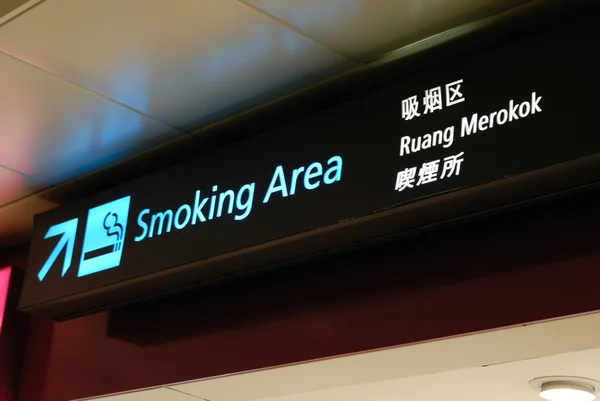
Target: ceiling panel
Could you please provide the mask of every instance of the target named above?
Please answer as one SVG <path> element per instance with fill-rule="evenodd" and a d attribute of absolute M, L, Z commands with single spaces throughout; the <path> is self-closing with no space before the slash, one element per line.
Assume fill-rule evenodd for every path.
<path fill-rule="evenodd" d="M 538 360 L 555 355 L 584 353 L 591 349 L 597 350 L 585 361 L 593 361 L 600 368 L 597 362 L 600 355 L 600 338 L 597 334 L 600 327 L 600 313 L 581 316 L 435 341 L 280 367 L 224 376 L 174 385 L 169 387 L 206 399 L 217 401 L 241 401 L 258 400 L 281 401 L 309 400 L 314 401 L 353 400 L 386 401 L 393 399 L 416 400 L 410 397 L 375 397 L 376 389 L 387 389 L 405 378 L 416 377 L 429 377 L 435 373 L 487 366 L 511 366 L 514 361 Z M 582 369 L 562 369 L 566 364 L 547 364 L 547 370 L 533 374 L 584 374 L 591 364 L 582 365 Z M 515 382 L 528 392 L 527 384 L 532 378 Z M 486 397 L 473 397 L 473 401 L 490 400 Z M 361 390 L 368 384 L 374 386 L 366 391 Z M 431 397 L 428 401 L 447 399 Z M 509 397 L 504 400 L 518 401 Z M 544 363 L 535 366 L 544 368 Z"/>
<path fill-rule="evenodd" d="M 104 401 L 199 401 L 200 398 L 189 395 L 176 391 L 164 388 L 158 388 L 151 390 L 128 393 L 124 394 L 94 399 L 100 399 Z"/>
<path fill-rule="evenodd" d="M 24 175 L 10 170 L 0 166 L 0 205 L 1 205 L 11 202 L 29 195 L 38 190 L 42 189 L 44 185 L 35 181 L 30 177 Z"/>
<path fill-rule="evenodd" d="M 539 377 L 558 376 L 567 376 L 600 379 L 600 349 L 584 351 L 498 365 L 457 370 L 421 376 L 417 376 L 381 382 L 369 383 L 320 391 L 301 393 L 278 397 L 261 399 L 261 401 L 376 401 L 402 400 L 423 401 L 459 400 L 464 401 L 541 401 L 537 393 L 530 387 L 529 382 Z M 244 401 L 251 400 L 247 397 Z"/>
<path fill-rule="evenodd" d="M 63 78 L 141 111 L 171 126 L 188 129 L 243 109 L 298 87 L 351 68 L 354 64 L 250 7 L 235 0 L 182 0 L 162 1 L 130 0 L 48 0 L 0 27 L 0 50 L 47 70 Z"/>
<path fill-rule="evenodd" d="M 32 3 L 36 3 L 40 0 L 33 1 L 27 0 L 2 0 L 0 3 L 0 23 L 5 17 L 9 18 L 20 11 L 29 7 Z"/>
<path fill-rule="evenodd" d="M 66 180 L 107 164 L 157 142 L 170 138 L 179 133 L 165 125 L 74 85 L 65 82 L 39 69 L 0 52 L 0 164 L 28 175 L 39 181 L 50 184 Z"/>
<path fill-rule="evenodd" d="M 456 26 L 488 16 L 528 0 L 326 0 L 244 0 L 249 4 L 293 26 L 318 42 L 352 59 L 365 62 L 412 43 Z"/>

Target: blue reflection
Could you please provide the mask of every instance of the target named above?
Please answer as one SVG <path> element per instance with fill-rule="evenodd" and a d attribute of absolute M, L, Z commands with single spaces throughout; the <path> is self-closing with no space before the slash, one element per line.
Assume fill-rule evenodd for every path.
<path fill-rule="evenodd" d="M 99 150 L 108 152 L 125 144 L 130 143 L 140 135 L 142 127 L 142 123 L 141 118 L 131 118 L 131 110 L 111 108 L 106 109 L 99 128 Z M 113 79 L 109 93 L 116 99 L 121 99 L 124 103 L 133 107 L 139 110 L 146 110 L 148 103 L 148 89 L 149 81 L 148 66 L 138 63 L 133 65 L 129 65 L 120 71 L 119 75 Z"/>
<path fill-rule="evenodd" d="M 107 96 L 151 116 L 173 119 L 172 123 L 191 129 L 255 105 L 314 81 L 319 76 L 341 71 L 342 65 L 332 65 L 330 71 L 316 71 L 309 69 L 301 74 L 291 75 L 287 72 L 273 69 L 274 58 L 292 59 L 286 55 L 303 55 L 310 40 L 290 29 L 273 29 L 272 21 L 265 20 L 263 27 L 251 29 L 252 34 L 245 37 L 234 35 L 217 39 L 218 44 L 207 56 L 204 49 L 189 49 L 188 53 L 179 56 L 169 70 L 143 58 L 123 60 L 109 87 L 95 89 Z M 116 161 L 142 148 L 161 135 L 176 133 L 165 126 L 151 121 L 127 108 L 101 101 L 96 105 L 86 104 L 80 108 L 76 105 L 67 111 L 69 122 L 58 129 L 60 135 L 48 138 L 47 149 L 43 149 L 36 173 L 53 181 L 69 179 Z M 285 2 L 274 2 L 266 11 L 282 17 L 291 14 L 291 22 L 300 28 L 329 25 L 355 17 L 360 13 L 361 0 L 329 0 L 325 2 L 296 3 L 292 6 Z M 201 92 L 208 90 L 212 92 L 216 89 L 225 93 L 212 99 Z M 173 115 L 182 115 L 187 118 L 195 114 L 195 121 L 182 121 Z M 151 78 L 160 78 L 161 82 L 151 82 Z M 281 49 L 285 54 L 276 54 L 275 49 Z M 250 76 L 244 72 L 249 68 L 253 71 Z M 189 104 L 200 99 L 201 104 Z M 85 113 L 77 113 L 77 109 L 84 109 Z M 284 13 L 292 7 L 293 13 Z"/>
<path fill-rule="evenodd" d="M 70 116 L 65 123 L 65 129 L 57 141 L 50 136 L 40 156 L 37 174 L 42 180 L 54 182 L 63 181 L 88 172 L 103 166 L 120 156 L 138 140 L 142 130 L 142 123 L 141 116 L 117 105 L 107 103 L 102 105 L 103 111 L 90 109 L 78 114 L 76 109 L 70 111 Z"/>
<path fill-rule="evenodd" d="M 44 137 L 45 143 L 38 158 L 35 174 L 42 180 L 54 183 L 67 180 L 105 166 L 131 154 L 159 135 L 170 134 L 175 132 L 164 125 L 162 132 L 157 132 L 156 126 L 144 124 L 144 116 L 123 106 L 104 100 L 100 100 L 93 103 L 73 104 L 66 110 L 66 115 L 54 132 L 58 137 L 51 135 Z M 128 68 L 121 70 L 118 76 L 113 77 L 110 92 L 116 99 L 125 100 L 136 107 L 143 109 L 147 108 L 149 80 L 148 66 L 131 64 Z"/>
<path fill-rule="evenodd" d="M 263 27 L 263 29 L 258 30 L 252 38 L 241 41 L 236 41 L 224 46 L 213 52 L 208 60 L 204 59 L 197 59 L 193 61 L 199 69 L 204 69 L 206 73 L 206 78 L 211 81 L 216 80 L 225 76 L 230 76 L 234 72 L 242 69 L 257 59 L 264 59 L 269 53 L 271 47 L 273 38 L 271 34 L 272 31 Z"/>
<path fill-rule="evenodd" d="M 53 143 L 52 137 L 47 145 L 47 149 L 50 153 L 50 166 L 43 166 L 39 173 L 44 176 L 56 174 L 55 168 L 59 172 L 65 170 L 70 170 L 72 166 L 80 164 L 84 160 L 88 159 L 90 154 L 94 148 L 94 136 L 95 120 L 92 111 L 88 111 L 80 114 L 70 113 L 74 114 L 66 123 L 66 131 L 64 136 L 60 138 L 60 143 Z M 47 155 L 43 153 L 42 160 L 46 159 Z"/>
<path fill-rule="evenodd" d="M 291 34 L 287 32 L 284 38 L 284 48 L 287 53 L 295 53 L 301 46 L 304 39 L 302 36 L 295 34 Z"/>
<path fill-rule="evenodd" d="M 275 2 L 271 2 L 268 6 L 264 7 L 265 11 L 273 15 L 290 21 L 293 25 L 303 29 L 313 26 L 324 27 L 355 17 L 360 11 L 360 6 L 365 0 L 326 0 L 328 1 L 310 2 L 297 2 L 291 3 L 283 1 Z"/>

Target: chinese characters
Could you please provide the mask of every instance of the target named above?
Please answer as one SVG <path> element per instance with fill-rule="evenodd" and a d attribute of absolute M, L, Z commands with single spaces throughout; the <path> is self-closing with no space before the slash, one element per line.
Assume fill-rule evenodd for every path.
<path fill-rule="evenodd" d="M 446 84 L 443 91 L 441 86 L 436 87 L 426 90 L 421 105 L 418 96 L 412 96 L 402 101 L 402 118 L 405 120 L 411 120 L 422 115 L 430 114 L 444 107 L 444 96 L 445 98 L 445 106 L 449 107 L 465 101 L 462 90 L 463 78 L 450 83 Z"/>
<path fill-rule="evenodd" d="M 462 164 L 464 160 L 464 152 L 447 157 L 442 160 L 436 160 L 423 163 L 418 170 L 417 167 L 410 167 L 400 171 L 397 174 L 395 190 L 401 192 L 407 189 L 423 185 L 454 176 L 460 175 Z M 440 163 L 441 165 L 441 175 L 440 172 Z"/>

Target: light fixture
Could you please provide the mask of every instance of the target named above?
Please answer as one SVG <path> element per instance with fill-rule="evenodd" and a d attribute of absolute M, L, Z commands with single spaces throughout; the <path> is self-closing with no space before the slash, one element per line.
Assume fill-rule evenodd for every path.
<path fill-rule="evenodd" d="M 549 401 L 595 401 L 600 390 L 600 382 L 591 379 L 580 377 L 558 376 L 551 377 L 547 376 L 538 378 L 531 381 L 530 385 L 539 395 L 543 399 Z"/>
<path fill-rule="evenodd" d="M 550 401 L 594 401 L 596 398 L 596 392 L 595 388 L 587 385 L 574 382 L 550 382 L 542 384 L 539 394 L 543 399 Z"/>

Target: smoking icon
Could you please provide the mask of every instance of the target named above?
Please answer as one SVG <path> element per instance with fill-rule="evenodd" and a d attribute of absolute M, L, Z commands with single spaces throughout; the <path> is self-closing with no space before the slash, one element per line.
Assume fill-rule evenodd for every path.
<path fill-rule="evenodd" d="M 118 214 L 110 212 L 105 217 L 103 225 L 106 230 L 108 236 L 117 236 L 117 241 L 113 247 L 113 251 L 119 251 L 122 247 L 123 240 L 124 234 L 124 230 L 123 225 L 118 222 Z"/>
<path fill-rule="evenodd" d="M 92 274 L 119 266 L 120 264 L 125 238 L 127 222 L 129 211 L 130 197 L 125 197 L 91 209 L 89 209 L 78 274 L 79 277 Z"/>

